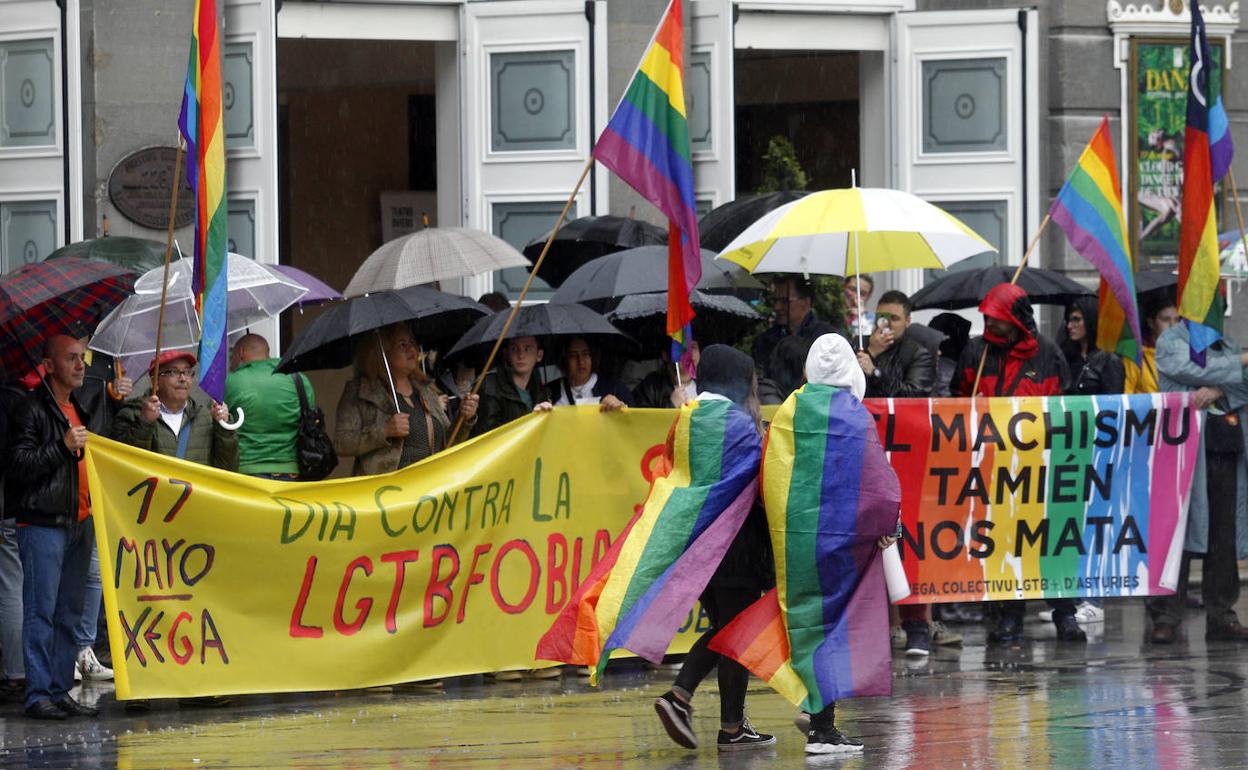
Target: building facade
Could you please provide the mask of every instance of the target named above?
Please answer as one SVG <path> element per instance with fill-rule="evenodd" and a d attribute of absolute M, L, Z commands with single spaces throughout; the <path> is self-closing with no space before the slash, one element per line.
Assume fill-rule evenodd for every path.
<path fill-rule="evenodd" d="M 1031 0 L 686 0 L 686 87 L 699 207 L 707 210 L 759 185 L 767 142 L 779 135 L 792 141 L 814 189 L 858 184 L 910 190 L 960 217 L 1001 250 L 974 261 L 1017 263 L 1026 251 L 1056 190 L 1104 114 L 1112 119 L 1131 228 L 1144 259 L 1162 268 L 1173 255 L 1174 130 L 1166 121 L 1186 92 L 1184 60 L 1189 18 L 1184 0 Z M 230 248 L 263 261 L 290 263 L 343 287 L 360 261 L 385 240 L 427 222 L 488 230 L 519 246 L 548 231 L 589 159 L 590 147 L 632 75 L 666 0 L 390 0 L 386 2 L 261 0 L 221 0 Z M 164 239 L 155 216 L 168 199 L 171 168 L 144 148 L 175 146 L 193 3 L 187 0 L 0 0 L 0 272 L 39 258 L 66 242 L 108 232 Z M 1204 8 L 1236 144 L 1248 148 L 1248 79 L 1235 77 L 1239 3 L 1210 3 Z M 573 214 L 611 213 L 658 219 L 651 207 L 600 167 L 593 167 L 576 197 Z M 1030 260 L 1091 278 L 1090 269 L 1051 227 Z M 447 287 L 475 295 L 497 287 L 516 295 L 524 275 L 505 271 Z M 883 284 L 914 292 L 925 277 L 914 271 L 885 276 Z M 1219 202 L 1225 221 L 1234 222 L 1234 198 L 1226 188 Z M 1241 151 L 1234 169 L 1248 180 Z"/>

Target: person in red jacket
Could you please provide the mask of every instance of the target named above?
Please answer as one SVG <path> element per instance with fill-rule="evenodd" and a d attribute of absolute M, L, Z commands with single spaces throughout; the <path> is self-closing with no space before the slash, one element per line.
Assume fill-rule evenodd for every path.
<path fill-rule="evenodd" d="M 952 393 L 959 396 L 1056 396 L 1064 394 L 1069 378 L 1069 369 L 1060 349 L 1054 341 L 1037 333 L 1030 301 L 1024 289 L 1014 284 L 1000 284 L 992 288 L 978 307 L 984 317 L 985 335 L 972 339 L 963 350 L 951 388 Z M 972 393 L 980 360 L 986 346 L 987 352 L 977 392 Z"/>
<path fill-rule="evenodd" d="M 950 389 L 957 396 L 1061 396 L 1068 386 L 1069 370 L 1065 357 L 1055 342 L 1037 333 L 1030 299 L 1022 288 L 1013 284 L 1001 284 L 991 289 L 978 308 L 984 317 L 984 335 L 971 340 L 963 351 Z M 992 644 L 1008 644 L 1022 641 L 1025 600 L 1001 602 L 998 625 L 988 638 Z M 1059 641 L 1086 642 L 1086 634 L 1079 626 L 1075 617 L 1076 607 L 1071 599 L 1048 600 L 1053 612 L 1052 618 Z M 974 385 L 982 356 L 984 361 L 978 388 Z"/>

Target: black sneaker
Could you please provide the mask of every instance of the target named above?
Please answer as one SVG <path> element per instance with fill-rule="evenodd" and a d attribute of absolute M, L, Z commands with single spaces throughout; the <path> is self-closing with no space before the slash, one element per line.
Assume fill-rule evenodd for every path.
<path fill-rule="evenodd" d="M 678 744 L 689 749 L 696 749 L 698 745 L 697 739 L 692 727 L 692 706 L 681 701 L 669 690 L 655 700 L 655 709 L 669 737 Z"/>
<path fill-rule="evenodd" d="M 993 644 L 1009 644 L 1022 641 L 1024 637 L 1023 626 L 1021 619 L 1011 616 L 1001 616 L 995 629 L 988 636 L 988 643 Z"/>
<path fill-rule="evenodd" d="M 903 624 L 906 636 L 905 655 L 909 657 L 926 657 L 930 655 L 930 626 L 925 622 L 917 622 L 911 625 Z"/>
<path fill-rule="evenodd" d="M 718 735 L 717 746 L 720 751 L 730 751 L 743 750 L 770 746 L 776 743 L 776 736 L 757 732 L 746 718 L 743 722 L 740 730 L 734 734 L 730 734 L 721 729 Z"/>
<path fill-rule="evenodd" d="M 812 727 L 807 734 L 807 744 L 805 750 L 806 754 L 821 754 L 854 753 L 863 751 L 863 743 L 859 740 L 844 735 L 834 725 L 826 727 Z"/>
<path fill-rule="evenodd" d="M 1058 640 L 1064 642 L 1087 642 L 1087 637 L 1086 632 L 1080 627 L 1076 619 L 1072 614 L 1060 617 L 1054 617 L 1054 622 L 1056 629 L 1056 635 Z"/>

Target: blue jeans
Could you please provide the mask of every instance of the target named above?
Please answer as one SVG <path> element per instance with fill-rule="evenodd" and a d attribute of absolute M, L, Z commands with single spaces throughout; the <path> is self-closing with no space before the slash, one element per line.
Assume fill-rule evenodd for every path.
<path fill-rule="evenodd" d="M 85 588 L 82 617 L 75 630 L 75 642 L 78 650 L 93 646 L 96 640 L 97 632 L 97 623 L 99 618 L 102 600 L 102 588 L 99 562 L 96 543 L 93 536 L 90 545 L 90 561 Z"/>
<path fill-rule="evenodd" d="M 25 707 L 45 699 L 57 700 L 66 696 L 74 683 L 73 673 L 76 654 L 75 628 L 81 619 L 90 558 L 90 547 L 94 540 L 93 521 L 89 518 L 68 528 L 33 526 L 19 526 L 17 535 L 23 568 L 23 640 L 26 681 Z"/>
<path fill-rule="evenodd" d="M 22 635 L 23 604 L 22 600 L 23 584 L 22 567 L 16 533 L 16 523 L 14 519 L 2 519 L 0 523 L 0 644 L 3 654 L 0 664 L 4 680 L 19 680 L 24 678 Z"/>

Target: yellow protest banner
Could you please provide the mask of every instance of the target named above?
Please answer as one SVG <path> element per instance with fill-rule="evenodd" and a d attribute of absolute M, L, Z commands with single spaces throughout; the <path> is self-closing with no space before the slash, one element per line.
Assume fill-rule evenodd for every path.
<path fill-rule="evenodd" d="M 645 497 L 653 464 L 675 414 L 658 409 L 602 415 L 589 406 L 562 408 L 523 419 L 392 474 L 312 483 L 292 483 L 252 478 L 153 454 L 94 436 L 88 445 L 87 462 L 118 694 L 121 699 L 355 688 L 474 673 L 531 668 L 537 640 Z M 672 650 L 686 650 L 696 637 L 697 625 L 691 617 Z"/>

